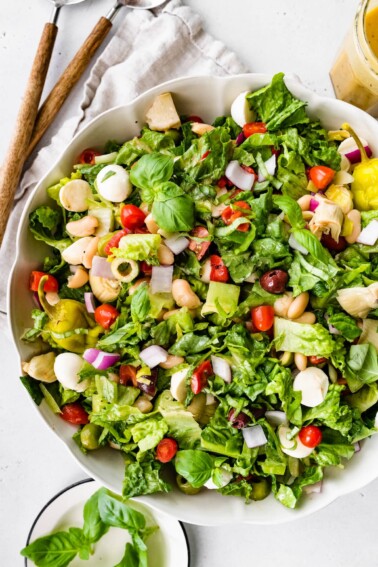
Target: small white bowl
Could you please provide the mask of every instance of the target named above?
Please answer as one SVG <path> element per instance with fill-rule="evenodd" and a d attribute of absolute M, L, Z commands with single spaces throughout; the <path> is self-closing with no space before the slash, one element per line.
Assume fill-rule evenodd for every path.
<path fill-rule="evenodd" d="M 108 110 L 95 119 L 74 138 L 51 169 L 40 182 L 27 202 L 19 227 L 16 249 L 16 257 L 9 283 L 8 308 L 13 339 L 22 360 L 28 359 L 33 353 L 33 346 L 22 342 L 20 338 L 24 330 L 32 324 L 30 313 L 34 306 L 32 296 L 28 289 L 29 273 L 40 265 L 49 248 L 35 240 L 28 230 L 28 217 L 30 212 L 40 205 L 49 201 L 45 190 L 59 179 L 70 173 L 76 157 L 87 147 L 101 147 L 110 139 L 125 141 L 138 134 L 145 121 L 145 113 L 157 94 L 168 91 L 172 93 L 180 114 L 199 114 L 205 122 L 211 123 L 215 117 L 229 113 L 231 103 L 240 92 L 259 88 L 269 83 L 272 76 L 258 74 L 246 74 L 226 77 L 193 77 L 174 80 L 153 88 L 128 104 Z M 187 496 L 176 490 L 168 494 L 158 494 L 140 498 L 150 506 L 186 522 L 203 525 L 219 525 L 239 522 L 255 524 L 275 524 L 298 519 L 323 508 L 340 496 L 358 489 L 378 478 L 378 436 L 365 441 L 362 450 L 346 465 L 344 470 L 333 468 L 326 471 L 326 479 L 321 493 L 307 495 L 297 509 L 290 510 L 281 505 L 271 496 L 262 501 L 246 505 L 241 497 L 222 496 L 215 491 L 206 490 L 195 496 Z M 295 79 L 286 78 L 286 83 L 293 94 L 308 103 L 308 111 L 312 118 L 318 118 L 326 129 L 339 129 L 344 122 L 348 122 L 369 142 L 374 154 L 378 156 L 378 123 L 372 117 L 353 106 L 337 100 L 321 97 L 307 89 Z M 84 456 L 72 439 L 74 428 L 58 417 L 43 403 L 36 410 L 62 441 L 87 473 L 115 492 L 121 492 L 124 467 L 121 456 L 114 450 L 99 450 Z"/>

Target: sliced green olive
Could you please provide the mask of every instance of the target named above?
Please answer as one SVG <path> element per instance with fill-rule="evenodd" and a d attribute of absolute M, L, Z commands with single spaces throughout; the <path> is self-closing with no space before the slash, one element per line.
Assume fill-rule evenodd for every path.
<path fill-rule="evenodd" d="M 251 483 L 253 488 L 253 490 L 251 498 L 255 501 L 263 500 L 265 498 L 270 494 L 271 488 L 270 484 L 268 480 L 264 478 L 260 479 L 262 480 L 255 481 Z"/>
<path fill-rule="evenodd" d="M 184 493 L 188 495 L 194 495 L 200 492 L 201 488 L 196 488 L 191 485 L 183 476 L 177 474 L 176 479 L 177 485 L 180 490 Z"/>
<path fill-rule="evenodd" d="M 80 437 L 81 443 L 85 449 L 90 450 L 96 450 L 99 446 L 99 439 L 101 435 L 103 428 L 95 424 L 89 423 L 84 426 L 80 433 Z"/>

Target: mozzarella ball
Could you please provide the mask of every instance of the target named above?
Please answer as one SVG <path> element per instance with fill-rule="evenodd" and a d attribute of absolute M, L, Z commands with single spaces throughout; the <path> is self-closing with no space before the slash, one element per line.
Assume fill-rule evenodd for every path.
<path fill-rule="evenodd" d="M 64 388 L 76 391 L 77 392 L 82 392 L 88 387 L 88 380 L 80 381 L 80 376 L 78 375 L 83 365 L 84 361 L 82 357 L 74 353 L 62 353 L 56 357 L 54 365 L 54 371 L 58 381 L 61 383 Z"/>
<path fill-rule="evenodd" d="M 282 424 L 278 429 L 278 435 L 281 446 L 282 451 L 286 454 L 292 457 L 299 458 L 305 458 L 311 454 L 313 450 L 313 448 L 305 446 L 297 436 L 292 439 L 288 439 L 287 436 L 290 432 L 290 428 Z"/>
<path fill-rule="evenodd" d="M 231 115 L 235 122 L 242 128 L 246 123 L 252 122 L 255 118 L 254 112 L 250 109 L 249 104 L 245 96 L 249 94 L 249 90 L 241 93 L 236 97 L 231 106 Z"/>
<path fill-rule="evenodd" d="M 99 194 L 105 199 L 109 201 L 119 203 L 125 200 L 130 194 L 132 190 L 132 186 L 130 181 L 128 172 L 124 168 L 119 165 L 112 164 L 104 167 L 98 174 L 96 178 L 96 184 Z"/>
<path fill-rule="evenodd" d="M 300 391 L 302 394 L 301 404 L 308 407 L 315 407 L 323 402 L 327 393 L 329 384 L 328 377 L 320 368 L 310 367 L 298 373 L 294 380 L 293 387 L 294 391 Z"/>

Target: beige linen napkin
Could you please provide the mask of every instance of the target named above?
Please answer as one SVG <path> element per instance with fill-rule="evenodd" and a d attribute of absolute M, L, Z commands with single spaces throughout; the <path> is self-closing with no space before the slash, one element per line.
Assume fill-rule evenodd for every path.
<path fill-rule="evenodd" d="M 29 169 L 25 174 L 17 193 L 14 207 L 0 253 L 0 328 L 5 330 L 6 310 L 6 289 L 8 276 L 14 257 L 14 244 L 20 216 L 26 200 L 38 181 L 49 169 L 64 148 L 76 133 L 98 114 L 114 106 L 128 102 L 146 90 L 160 83 L 177 77 L 193 75 L 223 75 L 240 73 L 246 71 L 235 55 L 224 44 L 216 40 L 204 31 L 200 17 L 178 0 L 171 0 L 163 7 L 154 11 L 134 11 L 126 13 L 115 34 L 97 61 L 85 86 L 79 109 L 73 103 L 66 105 L 56 123 L 61 126 L 49 145 L 40 151 Z"/>

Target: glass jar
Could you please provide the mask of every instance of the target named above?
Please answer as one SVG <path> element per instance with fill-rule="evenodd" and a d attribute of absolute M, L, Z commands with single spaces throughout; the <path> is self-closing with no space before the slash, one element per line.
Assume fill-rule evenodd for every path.
<path fill-rule="evenodd" d="M 340 52 L 330 72 L 330 76 L 332 81 L 336 97 L 361 108 L 378 118 L 378 0 L 363 0 L 360 4 L 352 27 L 345 39 Z"/>

